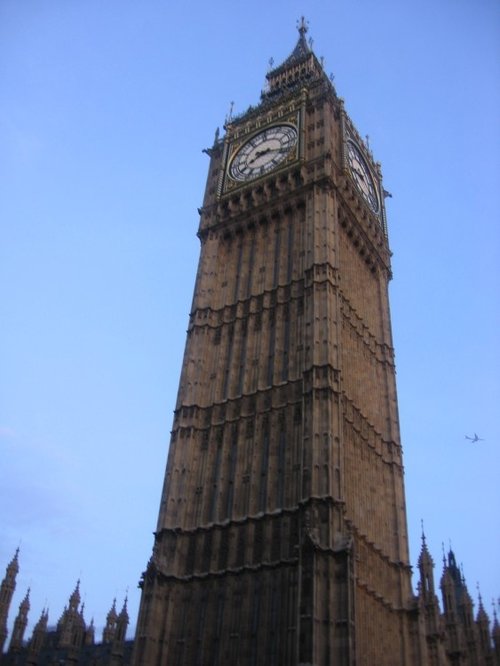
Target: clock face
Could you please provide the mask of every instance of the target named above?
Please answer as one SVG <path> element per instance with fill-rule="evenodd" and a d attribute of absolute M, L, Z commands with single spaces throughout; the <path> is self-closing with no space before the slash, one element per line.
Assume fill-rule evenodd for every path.
<path fill-rule="evenodd" d="M 232 179 L 238 181 L 247 181 L 265 175 L 280 165 L 286 159 L 297 144 L 298 136 L 296 128 L 291 125 L 275 125 L 268 128 L 250 138 L 236 153 L 230 164 L 229 174 Z"/>
<path fill-rule="evenodd" d="M 373 212 L 377 213 L 379 210 L 379 202 L 374 181 L 369 169 L 357 145 L 348 139 L 347 144 L 347 158 L 351 173 L 358 188 L 366 201 Z"/>

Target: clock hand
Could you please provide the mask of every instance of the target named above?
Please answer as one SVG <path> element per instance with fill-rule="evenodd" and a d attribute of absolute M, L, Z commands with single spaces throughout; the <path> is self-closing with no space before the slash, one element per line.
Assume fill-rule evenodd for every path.
<path fill-rule="evenodd" d="M 354 171 L 358 176 L 359 177 L 364 181 L 365 181 L 365 176 L 363 172 L 357 169 L 354 169 Z"/>
<path fill-rule="evenodd" d="M 250 160 L 249 160 L 248 164 L 251 164 L 260 157 L 270 152 L 287 152 L 281 147 L 277 148 L 265 148 L 267 149 L 261 151 L 257 151 L 254 157 Z"/>
<path fill-rule="evenodd" d="M 250 160 L 249 160 L 248 164 L 251 164 L 261 156 L 266 154 L 272 150 L 271 148 L 267 148 L 267 149 L 259 151 L 256 152 L 254 157 Z"/>

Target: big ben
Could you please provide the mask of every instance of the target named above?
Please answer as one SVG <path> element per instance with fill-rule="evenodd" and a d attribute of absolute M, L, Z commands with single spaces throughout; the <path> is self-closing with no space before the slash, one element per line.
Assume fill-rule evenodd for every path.
<path fill-rule="evenodd" d="M 301 21 L 297 45 L 285 61 L 267 74 L 267 86 L 258 105 L 225 123 L 225 135 L 214 140 L 198 232 L 201 248 L 153 552 L 141 582 L 142 596 L 134 652 L 134 666 L 330 666 L 400 666 L 413 663 L 410 624 L 412 590 L 388 290 L 391 268 L 380 167 L 357 131 L 306 38 L 307 26 Z"/>

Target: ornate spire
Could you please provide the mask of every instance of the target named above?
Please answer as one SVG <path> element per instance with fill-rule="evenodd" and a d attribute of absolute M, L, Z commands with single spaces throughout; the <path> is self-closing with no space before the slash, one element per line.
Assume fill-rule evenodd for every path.
<path fill-rule="evenodd" d="M 41 613 L 40 617 L 36 625 L 35 626 L 34 631 L 46 631 L 48 624 L 49 613 L 48 612 L 48 608 L 44 608 Z"/>
<path fill-rule="evenodd" d="M 498 621 L 497 612 L 495 604 L 495 601 L 493 599 L 493 635 L 498 641 L 500 647 L 500 625 Z"/>
<path fill-rule="evenodd" d="M 84 644 L 87 645 L 93 645 L 95 642 L 95 632 L 94 619 L 92 618 L 88 627 L 85 633 L 84 640 Z"/>
<path fill-rule="evenodd" d="M 115 636 L 115 640 L 121 642 L 125 641 L 126 633 L 129 622 L 129 617 L 127 607 L 127 603 L 128 599 L 126 595 L 124 601 L 123 606 L 117 619 L 117 628 Z"/>
<path fill-rule="evenodd" d="M 4 579 L 2 583 L 2 587 L 5 585 L 12 586 L 15 590 L 16 578 L 19 571 L 19 561 L 18 563 L 19 548 L 17 548 L 14 555 L 12 559 L 9 563 L 6 568 L 6 573 Z"/>
<path fill-rule="evenodd" d="M 431 566 L 435 566 L 433 560 L 430 554 L 426 543 L 426 539 L 424 529 L 423 521 L 422 519 L 421 524 L 422 533 L 421 531 L 421 539 L 422 543 L 421 550 L 419 558 L 419 564 L 426 562 L 430 562 Z"/>
<path fill-rule="evenodd" d="M 19 556 L 19 548 L 17 548 L 14 556 L 6 568 L 6 574 L 0 585 L 0 654 L 2 653 L 5 642 L 7 638 L 7 619 L 12 599 L 16 586 L 16 578 L 19 571 L 18 554 Z"/>
<path fill-rule="evenodd" d="M 263 99 L 269 98 L 274 99 L 277 94 L 290 93 L 323 79 L 330 84 L 321 64 L 314 54 L 311 48 L 312 40 L 306 40 L 308 26 L 303 16 L 298 23 L 297 27 L 299 34 L 298 40 L 291 54 L 278 66 L 268 72 L 266 76 L 268 87 L 267 91 L 261 95 Z"/>
<path fill-rule="evenodd" d="M 63 648 L 71 646 L 81 646 L 86 629 L 83 617 L 83 608 L 79 610 L 81 598 L 80 593 L 80 580 L 78 580 L 76 586 L 69 599 L 69 605 L 65 607 L 57 626 L 57 629 L 59 633 L 58 640 L 59 647 Z"/>
<path fill-rule="evenodd" d="M 422 536 L 421 534 L 422 543 L 421 550 L 418 561 L 418 565 L 420 573 L 420 592 L 427 601 L 434 600 L 434 575 L 433 577 L 434 562 L 427 547 L 425 534 L 424 531 L 423 520 L 422 523 Z"/>
<path fill-rule="evenodd" d="M 123 604 L 122 608 L 119 615 L 120 618 L 124 618 L 129 619 L 127 606 L 128 602 L 128 597 L 126 594 Z"/>
<path fill-rule="evenodd" d="M 481 622 L 486 620 L 489 625 L 489 619 L 488 615 L 485 610 L 483 603 L 482 596 L 480 591 L 479 582 L 476 586 L 478 593 L 478 609 L 476 619 L 477 622 Z"/>
<path fill-rule="evenodd" d="M 78 579 L 75 589 L 71 595 L 69 601 L 69 609 L 72 610 L 77 610 L 81 600 L 80 589 L 80 579 Z"/>
<path fill-rule="evenodd" d="M 127 606 L 128 597 L 126 596 L 121 610 L 116 621 L 116 631 L 114 637 L 115 649 L 118 644 L 123 645 L 127 633 L 127 629 L 129 621 Z"/>
<path fill-rule="evenodd" d="M 116 625 L 118 617 L 116 610 L 116 597 L 113 600 L 112 606 L 107 615 L 106 621 L 106 625 L 103 630 L 102 639 L 103 643 L 111 643 L 114 639 L 116 631 Z"/>
<path fill-rule="evenodd" d="M 29 643 L 29 654 L 36 654 L 42 649 L 45 639 L 48 623 L 48 609 L 44 608 L 41 613 L 40 617 L 33 630 L 32 636 Z"/>
<path fill-rule="evenodd" d="M 113 601 L 112 606 L 110 610 L 107 615 L 107 619 L 108 623 L 113 623 L 115 622 L 117 618 L 116 605 L 116 598 L 114 598 Z"/>
<path fill-rule="evenodd" d="M 11 652 L 17 652 L 22 648 L 23 644 L 24 634 L 28 620 L 28 613 L 30 609 L 30 603 L 29 599 L 30 591 L 29 587 L 26 594 L 19 606 L 19 610 L 14 623 L 10 645 L 9 650 Z"/>
<path fill-rule="evenodd" d="M 15 577 L 19 571 L 18 554 L 19 556 L 19 546 L 16 550 L 13 558 L 7 567 L 6 571 L 6 575 Z"/>
<path fill-rule="evenodd" d="M 20 605 L 19 609 L 24 611 L 25 612 L 29 611 L 30 607 L 30 599 L 29 601 L 30 593 L 30 588 L 28 587 L 26 594 Z"/>
<path fill-rule="evenodd" d="M 297 27 L 299 34 L 299 38 L 295 47 L 289 57 L 280 65 L 269 73 L 268 78 L 270 78 L 270 75 L 278 73 L 300 62 L 309 56 L 312 52 L 308 44 L 305 36 L 308 30 L 308 26 L 304 17 L 301 17 L 300 21 L 297 22 Z"/>

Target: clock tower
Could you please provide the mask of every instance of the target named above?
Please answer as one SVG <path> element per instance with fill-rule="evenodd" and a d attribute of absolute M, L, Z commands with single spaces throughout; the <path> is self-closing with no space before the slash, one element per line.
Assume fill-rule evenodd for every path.
<path fill-rule="evenodd" d="M 168 665 L 309 666 L 400 666 L 413 663 L 410 623 L 411 590 L 404 489 L 388 293 L 391 270 L 380 169 L 347 114 L 328 77 L 306 41 L 306 25 L 301 21 L 298 42 L 288 59 L 267 74 L 268 85 L 258 105 L 226 123 L 225 132 L 208 151 L 210 164 L 198 231 L 201 249 L 153 552 L 141 582 L 142 596 L 134 652 L 134 666 Z"/>

